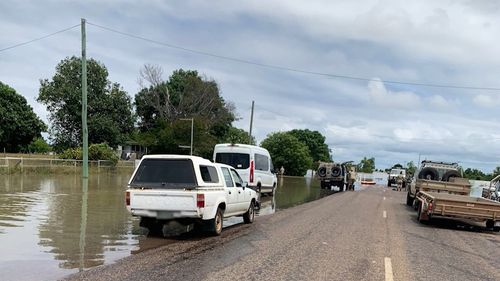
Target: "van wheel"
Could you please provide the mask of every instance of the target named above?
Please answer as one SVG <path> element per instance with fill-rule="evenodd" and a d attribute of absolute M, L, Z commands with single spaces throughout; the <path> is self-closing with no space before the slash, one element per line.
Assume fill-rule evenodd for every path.
<path fill-rule="evenodd" d="M 215 236 L 219 236 L 221 234 L 223 225 L 223 212 L 221 208 L 218 208 L 214 219 L 210 220 L 209 221 L 209 230 L 211 234 Z"/>
<path fill-rule="evenodd" d="M 255 214 L 254 210 L 255 206 L 254 207 L 254 202 L 253 200 L 250 204 L 249 208 L 245 214 L 243 216 L 244 222 L 247 224 L 253 223 Z"/>

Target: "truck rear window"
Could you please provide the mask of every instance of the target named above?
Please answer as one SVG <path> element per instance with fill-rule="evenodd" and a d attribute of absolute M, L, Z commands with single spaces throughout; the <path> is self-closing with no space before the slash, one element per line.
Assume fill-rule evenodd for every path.
<path fill-rule="evenodd" d="M 236 169 L 248 169 L 249 167 L 250 158 L 249 154 L 241 153 L 216 153 L 215 162 L 224 164 L 229 165 L 235 168 Z"/>
<path fill-rule="evenodd" d="M 132 186 L 141 186 L 155 188 L 180 188 L 193 187 L 197 185 L 197 184 L 192 161 L 189 159 L 144 159 L 141 163 L 131 183 Z"/>

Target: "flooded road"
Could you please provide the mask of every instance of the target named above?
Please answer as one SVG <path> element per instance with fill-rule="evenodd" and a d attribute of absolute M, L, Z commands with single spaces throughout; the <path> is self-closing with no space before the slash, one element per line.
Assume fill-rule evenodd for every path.
<path fill-rule="evenodd" d="M 83 182 L 79 175 L 3 175 L 0 179 L 0 274 L 2 280 L 54 280 L 76 272 L 100 265 L 109 264 L 128 255 L 178 241 L 174 239 L 166 239 L 146 237 L 146 233 L 139 226 L 139 219 L 129 215 L 124 205 L 124 192 L 130 173 L 103 173 L 96 175 L 91 175 L 87 182 Z M 275 196 L 263 196 L 261 209 L 258 215 L 269 215 L 279 210 L 317 199 L 333 192 L 319 189 L 319 183 L 308 178 L 284 178 L 279 181 Z M 233 225 L 241 222 L 242 218 L 232 218 L 226 221 L 225 226 Z"/>

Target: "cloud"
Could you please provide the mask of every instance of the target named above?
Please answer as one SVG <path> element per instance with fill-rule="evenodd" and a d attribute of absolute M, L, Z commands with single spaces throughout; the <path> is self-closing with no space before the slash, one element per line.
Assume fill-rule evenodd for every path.
<path fill-rule="evenodd" d="M 420 97 L 415 94 L 411 92 L 403 91 L 391 91 L 387 89 L 383 83 L 379 78 L 375 78 L 375 81 L 370 81 L 368 84 L 370 100 L 372 103 L 381 107 L 392 108 L 396 110 L 400 109 L 404 109 L 413 108 L 420 106 L 421 101 Z"/>
<path fill-rule="evenodd" d="M 476 95 L 473 99 L 473 101 L 476 105 L 487 108 L 492 108 L 500 106 L 500 98 L 499 96 L 495 96 L 489 95 L 479 94 L 481 95 Z"/>

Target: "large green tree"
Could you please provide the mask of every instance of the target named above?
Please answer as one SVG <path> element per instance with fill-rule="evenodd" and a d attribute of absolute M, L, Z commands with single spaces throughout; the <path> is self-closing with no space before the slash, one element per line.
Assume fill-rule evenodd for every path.
<path fill-rule="evenodd" d="M 0 82 L 0 148 L 10 152 L 18 152 L 24 149 L 36 138 L 41 136 L 41 132 L 45 131 L 47 127 L 33 111 L 32 107 L 27 102 L 25 98 L 19 94 L 12 88 L 4 83 Z"/>
<path fill-rule="evenodd" d="M 139 79 L 142 89 L 136 94 L 135 99 L 136 112 L 139 119 L 139 132 L 136 138 L 145 141 L 144 145 L 152 148 L 151 152 L 166 153 L 185 153 L 189 150 L 179 150 L 178 144 L 188 145 L 190 138 L 190 124 L 182 119 L 189 118 L 194 118 L 194 154 L 211 158 L 213 147 L 216 143 L 225 141 L 231 133 L 231 123 L 235 120 L 234 105 L 225 101 L 222 97 L 218 86 L 216 82 L 199 75 L 197 71 L 179 69 L 174 71 L 167 81 L 163 80 L 163 71 L 160 66 L 146 65 L 141 70 Z"/>
<path fill-rule="evenodd" d="M 294 176 L 302 176 L 306 174 L 307 170 L 311 167 L 313 160 L 306 145 L 291 134 L 287 132 L 278 132 L 268 135 L 267 137 L 260 145 L 268 150 L 273 160 L 274 166 L 277 168 L 284 167 L 286 174 Z"/>
<path fill-rule="evenodd" d="M 305 144 L 308 148 L 311 156 L 315 164 L 310 168 L 317 169 L 318 161 L 330 161 L 330 155 L 328 145 L 325 143 L 326 139 L 320 132 L 316 131 L 312 131 L 308 129 L 293 129 L 295 130 L 289 131 L 289 133 Z"/>
<path fill-rule="evenodd" d="M 242 129 L 234 127 L 230 127 L 225 136 L 224 137 L 223 142 L 226 143 L 235 143 L 246 144 L 255 145 L 256 143 L 255 139 L 252 135 L 250 138 L 249 133 Z"/>
<path fill-rule="evenodd" d="M 375 169 L 375 158 L 370 158 L 364 157 L 357 166 L 357 170 L 360 172 L 368 173 L 372 173 Z"/>
<path fill-rule="evenodd" d="M 88 130 L 90 143 L 106 143 L 113 147 L 123 142 L 133 129 L 134 120 L 131 99 L 118 83 L 114 83 L 108 80 L 108 70 L 102 63 L 90 58 L 87 62 L 88 108 Z M 52 79 L 44 79 L 40 81 L 41 85 L 39 92 L 38 101 L 46 105 L 50 114 L 51 128 L 50 133 L 56 149 L 61 150 L 71 147 L 80 146 L 82 139 L 81 112 L 81 59 L 73 56 L 62 60 L 56 67 L 56 72 Z"/>

